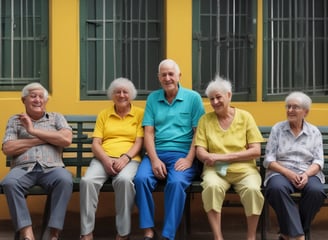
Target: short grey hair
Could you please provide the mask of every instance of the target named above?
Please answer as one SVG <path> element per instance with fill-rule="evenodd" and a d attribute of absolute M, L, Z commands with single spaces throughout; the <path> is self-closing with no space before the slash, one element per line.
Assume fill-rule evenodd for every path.
<path fill-rule="evenodd" d="M 158 73 L 160 73 L 160 70 L 163 66 L 168 65 L 172 66 L 175 69 L 176 73 L 180 74 L 181 73 L 180 70 L 179 66 L 174 60 L 170 59 L 165 59 L 161 61 L 158 67 Z"/>
<path fill-rule="evenodd" d="M 307 110 L 311 110 L 310 109 L 312 103 L 312 99 L 309 96 L 302 92 L 298 91 L 293 91 L 295 92 L 291 92 L 285 99 L 285 104 L 287 105 L 291 100 L 295 100 L 300 103 L 301 107 Z"/>
<path fill-rule="evenodd" d="M 213 91 L 217 91 L 224 94 L 229 93 L 229 92 L 232 93 L 232 86 L 230 81 L 223 78 L 218 75 L 216 75 L 215 79 L 210 82 L 207 87 L 205 91 L 206 96 L 209 97 L 209 96 Z"/>
<path fill-rule="evenodd" d="M 107 93 L 107 97 L 111 100 L 116 89 L 121 88 L 126 88 L 128 91 L 129 95 L 129 99 L 131 100 L 135 99 L 137 95 L 137 91 L 132 81 L 126 78 L 121 77 L 113 80 L 108 88 Z"/>
<path fill-rule="evenodd" d="M 48 93 L 47 89 L 43 87 L 40 83 L 36 82 L 32 82 L 34 83 L 31 83 L 25 86 L 22 90 L 21 94 L 22 98 L 24 98 L 29 95 L 30 91 L 34 90 L 39 89 L 43 90 L 44 100 L 47 100 L 48 98 L 49 93 Z"/>

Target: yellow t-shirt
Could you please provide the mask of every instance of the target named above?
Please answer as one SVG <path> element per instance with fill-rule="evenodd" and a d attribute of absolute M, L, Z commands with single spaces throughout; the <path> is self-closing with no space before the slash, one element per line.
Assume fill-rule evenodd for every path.
<path fill-rule="evenodd" d="M 248 143 L 264 142 L 263 138 L 259 130 L 253 117 L 249 112 L 236 108 L 234 118 L 230 126 L 227 130 L 223 130 L 220 126 L 215 112 L 211 112 L 203 115 L 199 121 L 194 145 L 204 147 L 209 153 L 225 153 L 238 152 L 246 149 Z M 255 159 L 247 161 L 229 163 L 227 172 L 240 173 L 256 168 L 256 164 Z"/>
<path fill-rule="evenodd" d="M 92 137 L 102 138 L 102 146 L 107 155 L 114 157 L 118 157 L 122 154 L 127 152 L 133 145 L 137 137 L 143 137 L 144 135 L 142 126 L 142 122 L 144 110 L 131 104 L 131 109 L 129 114 L 123 118 L 116 114 L 113 105 L 109 108 L 103 110 L 98 114 L 94 131 Z M 133 160 L 141 161 L 141 156 L 138 155 L 133 158 Z"/>

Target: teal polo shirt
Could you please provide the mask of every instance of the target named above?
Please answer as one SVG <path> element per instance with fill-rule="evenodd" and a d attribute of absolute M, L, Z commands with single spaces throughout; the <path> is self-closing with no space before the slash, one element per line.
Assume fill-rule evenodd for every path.
<path fill-rule="evenodd" d="M 157 90 L 153 92 L 148 96 L 142 125 L 145 126 L 153 126 L 155 133 L 155 145 L 156 151 L 176 151 L 188 153 L 194 135 L 193 128 L 197 126 L 199 119 L 205 112 L 201 97 L 198 93 L 192 90 L 186 89 L 179 86 L 178 94 L 171 104 L 166 100 L 163 89 Z"/>

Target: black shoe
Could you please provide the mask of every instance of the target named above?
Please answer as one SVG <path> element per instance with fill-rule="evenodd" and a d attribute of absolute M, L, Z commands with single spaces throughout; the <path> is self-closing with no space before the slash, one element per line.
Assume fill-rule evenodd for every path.
<path fill-rule="evenodd" d="M 147 237 L 147 236 L 142 239 L 144 240 L 157 240 L 158 239 L 156 235 L 154 233 L 153 237 Z"/>
<path fill-rule="evenodd" d="M 279 240 L 285 240 L 285 239 L 280 233 L 278 239 Z"/>

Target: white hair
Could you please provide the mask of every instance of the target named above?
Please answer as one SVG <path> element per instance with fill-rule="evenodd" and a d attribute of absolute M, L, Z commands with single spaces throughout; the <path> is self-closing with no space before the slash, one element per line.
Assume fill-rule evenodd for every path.
<path fill-rule="evenodd" d="M 43 90 L 44 100 L 47 100 L 48 98 L 48 94 L 49 96 L 47 89 L 44 88 L 40 83 L 34 82 L 32 83 L 31 83 L 25 86 L 22 90 L 21 94 L 22 98 L 25 98 L 28 94 L 29 96 L 30 91 L 37 89 L 39 89 Z"/>
<path fill-rule="evenodd" d="M 113 80 L 108 88 L 107 93 L 108 98 L 111 100 L 115 90 L 118 88 L 126 88 L 128 91 L 129 95 L 129 99 L 131 100 L 135 99 L 137 95 L 137 91 L 132 81 L 126 78 L 121 77 Z"/>
<path fill-rule="evenodd" d="M 309 96 L 302 92 L 298 91 L 293 91 L 295 92 L 291 92 L 285 99 L 285 103 L 288 104 L 289 101 L 294 100 L 298 101 L 302 107 L 303 108 L 307 110 L 309 110 L 311 106 L 312 102 L 311 98 Z"/>
<path fill-rule="evenodd" d="M 158 67 L 158 73 L 160 73 L 160 70 L 163 66 L 168 65 L 173 66 L 174 70 L 175 68 L 176 73 L 180 74 L 181 73 L 180 70 L 179 66 L 174 60 L 170 59 L 165 59 L 161 61 Z"/>
<path fill-rule="evenodd" d="M 216 75 L 215 79 L 210 82 L 207 87 L 205 91 L 206 96 L 209 97 L 209 96 L 212 92 L 217 91 L 224 94 L 228 93 L 232 93 L 232 87 L 231 82 L 223 78 L 218 75 Z"/>

